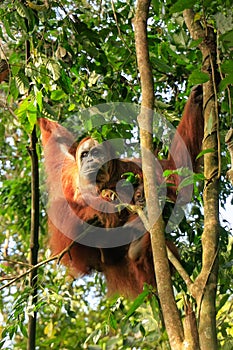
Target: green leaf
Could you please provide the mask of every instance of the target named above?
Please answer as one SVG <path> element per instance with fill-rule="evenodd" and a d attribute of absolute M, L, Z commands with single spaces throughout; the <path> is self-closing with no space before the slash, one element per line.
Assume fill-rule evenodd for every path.
<path fill-rule="evenodd" d="M 221 299 L 217 308 L 217 312 L 223 307 L 229 298 L 229 295 L 227 294 L 225 295 L 221 298 Z"/>
<path fill-rule="evenodd" d="M 158 302 L 158 300 L 154 294 L 152 294 L 149 299 L 149 301 L 152 311 L 154 318 L 157 319 L 155 318 L 159 315 L 158 314 L 160 308 Z"/>
<path fill-rule="evenodd" d="M 117 325 L 117 320 L 114 314 L 115 313 L 110 312 L 109 317 L 109 323 L 110 327 L 114 329 L 115 330 L 117 330 L 118 326 Z"/>
<path fill-rule="evenodd" d="M 40 112 L 42 112 L 43 107 L 43 103 L 42 96 L 43 98 L 42 94 L 42 91 L 38 91 L 36 95 L 36 99 L 38 107 Z"/>
<path fill-rule="evenodd" d="M 186 43 L 188 42 L 188 37 L 185 31 L 183 30 L 179 31 L 178 34 L 176 33 L 174 33 L 173 38 L 176 44 L 178 44 L 184 47 L 186 47 Z"/>
<path fill-rule="evenodd" d="M 27 98 L 21 103 L 15 113 L 18 117 L 21 124 L 26 131 L 27 133 L 31 133 L 36 122 L 37 118 L 37 109 L 34 103 L 34 101 L 30 101 L 30 98 Z"/>
<path fill-rule="evenodd" d="M 189 48 L 194 48 L 198 47 L 198 46 L 203 40 L 203 38 L 199 38 L 201 39 L 193 40 L 192 40 L 189 46 Z"/>
<path fill-rule="evenodd" d="M 196 2 L 196 0 L 179 0 L 175 2 L 170 9 L 170 13 L 173 13 L 182 12 L 183 10 L 192 8 L 193 6 Z"/>
<path fill-rule="evenodd" d="M 72 83 L 72 82 L 68 75 L 67 76 L 67 72 L 63 69 L 61 71 L 60 69 L 60 74 L 59 83 L 63 91 L 67 94 L 71 94 L 75 91 L 74 90 L 71 83 Z"/>
<path fill-rule="evenodd" d="M 10 93 L 12 96 L 10 97 L 16 100 L 18 98 L 19 94 L 19 90 L 16 84 L 16 83 L 15 79 L 11 79 L 10 84 Z"/>
<path fill-rule="evenodd" d="M 138 184 L 139 182 L 140 177 L 137 173 L 136 175 L 132 172 L 125 172 L 127 173 L 123 173 L 121 176 L 122 178 L 126 177 L 126 182 L 134 184 Z"/>
<path fill-rule="evenodd" d="M 209 75 L 206 73 L 204 73 L 199 70 L 194 70 L 189 77 L 189 81 L 190 83 L 195 85 L 202 84 L 208 81 L 209 81 Z"/>
<path fill-rule="evenodd" d="M 227 74 L 232 74 L 233 70 L 233 60 L 227 60 L 229 61 L 224 61 L 221 65 L 221 69 L 222 73 Z"/>
<path fill-rule="evenodd" d="M 108 138 L 107 137 L 109 131 L 109 128 L 111 128 L 111 124 L 104 124 L 103 126 L 102 124 L 101 133 L 104 138 Z"/>
<path fill-rule="evenodd" d="M 233 73 L 230 74 L 229 74 L 223 79 L 222 79 L 219 85 L 219 91 L 223 91 L 229 86 L 227 85 L 232 85 L 233 83 Z"/>
<path fill-rule="evenodd" d="M 183 188 L 190 185 L 193 185 L 194 181 L 194 177 L 192 175 L 187 177 L 183 180 L 182 180 L 178 187 L 178 191 Z"/>
<path fill-rule="evenodd" d="M 198 181 L 199 182 L 200 181 L 204 181 L 205 179 L 204 174 L 202 173 L 194 173 L 193 178 L 194 176 L 194 180 L 195 182 Z"/>
<path fill-rule="evenodd" d="M 164 73 L 169 73 L 174 72 L 174 70 L 172 66 L 167 65 L 164 61 L 164 60 L 152 56 L 151 60 L 154 67 L 158 70 L 159 70 Z"/>
<path fill-rule="evenodd" d="M 21 94 L 23 95 L 27 93 L 29 89 L 29 82 L 27 78 L 24 73 L 20 71 L 16 77 L 15 76 L 15 81 L 20 93 Z"/>
<path fill-rule="evenodd" d="M 166 178 L 174 174 L 178 175 L 182 177 L 193 176 L 193 171 L 190 169 L 186 167 L 180 167 L 180 168 L 173 170 L 169 170 L 169 169 L 164 171 L 163 173 L 163 177 L 167 177 Z"/>
<path fill-rule="evenodd" d="M 152 5 L 154 10 L 157 15 L 159 14 L 160 4 L 161 3 L 157 0 L 152 0 Z"/>
<path fill-rule="evenodd" d="M 101 329 L 97 329 L 93 334 L 94 334 L 93 339 L 94 343 L 97 343 L 101 337 L 102 335 L 102 330 Z"/>
<path fill-rule="evenodd" d="M 83 121 L 84 129 L 87 131 L 91 131 L 93 128 L 93 124 L 91 118 L 87 119 L 84 119 Z M 92 135 L 92 137 L 95 138 L 93 135 L 94 135 L 95 131 L 94 131 Z M 99 132 L 98 133 L 99 135 Z"/>
<path fill-rule="evenodd" d="M 21 322 L 19 322 L 19 326 L 23 336 L 27 338 L 28 336 L 28 334 L 26 326 Z"/>
<path fill-rule="evenodd" d="M 167 178 L 173 174 L 174 174 L 174 170 L 170 170 L 168 169 L 163 172 L 163 177 Z"/>
<path fill-rule="evenodd" d="M 197 159 L 201 158 L 202 156 L 208 153 L 212 153 L 216 151 L 213 149 L 207 149 L 202 151 L 201 151 L 196 158 Z"/>
<path fill-rule="evenodd" d="M 128 311 L 125 317 L 126 319 L 133 315 L 137 309 L 141 306 L 150 293 L 149 290 L 147 290 L 143 291 L 141 294 L 140 293 L 134 301 L 132 305 Z"/>
<path fill-rule="evenodd" d="M 43 108 L 42 113 L 45 117 L 52 118 L 57 118 L 57 115 L 56 110 L 53 109 L 48 103 L 43 100 Z"/>
<path fill-rule="evenodd" d="M 76 107 L 77 106 L 73 103 L 71 103 L 68 108 L 68 111 L 73 111 Z"/>
<path fill-rule="evenodd" d="M 13 40 L 15 40 L 15 38 L 11 31 L 11 27 L 7 18 L 7 20 L 4 20 L 4 18 L 1 18 L 1 20 L 3 23 L 3 25 L 5 29 L 8 36 Z"/>
<path fill-rule="evenodd" d="M 59 64 L 54 60 L 50 59 L 47 64 L 47 69 L 52 73 L 53 77 L 53 78 L 55 81 L 59 79 L 60 77 L 60 72 L 61 68 Z"/>
<path fill-rule="evenodd" d="M 233 45 L 233 31 L 231 28 L 231 30 L 227 32 L 220 37 L 223 42 L 227 47 L 231 48 Z"/>
<path fill-rule="evenodd" d="M 101 125 L 106 124 L 106 121 L 104 117 L 100 114 L 94 114 L 96 115 L 92 115 L 91 117 L 93 125 L 93 127 L 103 126 Z"/>
<path fill-rule="evenodd" d="M 5 128 L 4 124 L 0 123 L 0 136 L 2 140 L 5 134 Z"/>
<path fill-rule="evenodd" d="M 140 324 L 140 331 L 144 337 L 146 335 L 146 331 L 142 324 Z"/>
<path fill-rule="evenodd" d="M 186 177 L 186 178 L 182 180 L 178 187 L 178 191 L 183 188 L 187 186 L 195 184 L 197 182 L 203 181 L 205 178 L 203 174 L 201 173 L 199 173 L 197 174 L 194 173 L 190 175 Z"/>
<path fill-rule="evenodd" d="M 31 129 L 31 132 L 37 120 L 37 109 L 33 102 L 31 102 L 28 106 L 27 113 L 27 117 L 31 127 L 30 131 Z"/>
<path fill-rule="evenodd" d="M 18 13 L 21 17 L 26 18 L 28 19 L 29 15 L 26 7 L 20 2 L 16 2 L 15 6 Z"/>
<path fill-rule="evenodd" d="M 67 96 L 64 92 L 63 90 L 55 90 L 51 92 L 51 99 L 55 101 L 58 101 L 62 99 L 65 99 Z"/>

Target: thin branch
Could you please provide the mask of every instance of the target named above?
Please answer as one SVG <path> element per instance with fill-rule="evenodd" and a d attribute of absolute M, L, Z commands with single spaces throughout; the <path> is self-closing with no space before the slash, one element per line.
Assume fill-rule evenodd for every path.
<path fill-rule="evenodd" d="M 179 274 L 183 279 L 186 284 L 189 291 L 192 295 L 192 289 L 193 283 L 188 274 L 179 261 L 174 255 L 171 250 L 167 247 L 166 246 L 167 251 L 167 255 L 169 260 L 175 268 Z"/>
<path fill-rule="evenodd" d="M 111 0 L 111 3 L 113 14 L 115 21 L 118 32 L 118 34 L 123 43 L 127 48 L 132 55 L 132 51 L 129 47 L 124 39 L 120 29 L 118 21 L 116 12 L 114 4 L 114 2 L 115 1 Z"/>
<path fill-rule="evenodd" d="M 75 242 L 73 242 L 61 252 L 60 253 L 40 262 L 33 266 L 32 266 L 27 270 L 25 272 L 14 278 L 9 282 L 6 284 L 0 287 L 0 291 L 10 286 L 22 278 L 26 276 L 35 271 L 42 266 L 43 266 L 52 261 L 57 260 L 58 260 L 58 264 L 59 263 L 63 256 L 67 253 L 69 253 L 69 251 Z"/>
<path fill-rule="evenodd" d="M 28 267 L 32 267 L 32 265 L 26 262 L 23 262 L 14 260 L 7 258 L 2 258 L 4 259 L 0 259 L 0 263 L 1 261 L 5 261 L 15 266 L 15 265 L 19 265 Z"/>
<path fill-rule="evenodd" d="M 31 267 L 23 273 L 18 276 L 14 278 L 8 283 L 0 287 L 0 291 L 10 286 L 22 278 L 26 276 L 32 272 L 36 270 L 40 267 L 50 262 L 51 261 L 58 259 L 60 255 L 55 255 L 57 256 L 53 256 Z"/>
<path fill-rule="evenodd" d="M 0 107 L 5 109 L 8 110 L 13 117 L 14 119 L 18 120 L 17 116 L 16 115 L 11 107 L 4 102 L 6 101 L 1 101 L 0 99 Z"/>
<path fill-rule="evenodd" d="M 36 126 L 34 126 L 33 130 L 30 136 L 30 146 L 28 149 L 31 159 L 31 221 L 30 244 L 30 256 L 29 260 L 31 265 L 37 265 L 38 261 L 39 241 L 39 219 L 40 215 L 39 200 L 40 196 L 39 189 L 39 170 L 38 157 L 36 147 L 37 143 Z M 36 339 L 36 310 L 33 315 L 29 315 L 28 330 L 28 344 L 27 346 L 28 350 L 32 350 L 35 349 Z M 37 270 L 35 269 L 30 272 L 29 284 L 32 289 L 32 304 L 37 304 L 37 297 L 38 293 L 37 288 Z"/>

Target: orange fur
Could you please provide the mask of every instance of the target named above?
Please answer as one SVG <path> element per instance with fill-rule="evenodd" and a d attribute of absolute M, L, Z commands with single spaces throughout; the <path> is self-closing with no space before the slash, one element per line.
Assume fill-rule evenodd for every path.
<path fill-rule="evenodd" d="M 142 177 L 142 173 L 139 160 L 122 160 L 113 158 L 104 165 L 103 170 L 97 177 L 97 182 L 93 185 L 89 178 L 81 177 L 82 163 L 80 156 L 81 149 L 92 143 L 96 147 L 96 142 L 92 142 L 90 138 L 86 138 L 77 144 L 72 135 L 63 127 L 57 123 L 40 117 L 39 122 L 42 135 L 42 141 L 44 149 L 45 165 L 50 202 L 50 206 L 48 212 L 49 216 L 50 246 L 53 254 L 59 254 L 83 233 L 83 222 L 87 222 L 106 229 L 111 228 L 121 227 L 127 235 L 133 235 L 136 228 L 132 215 L 125 209 L 120 213 L 112 211 L 115 204 L 108 191 L 115 191 L 117 182 L 122 179 L 122 173 L 131 172 Z M 102 271 L 106 277 L 109 293 L 119 292 L 127 296 L 133 297 L 142 291 L 144 282 L 155 286 L 155 281 L 151 245 L 148 231 L 141 239 L 130 244 L 114 248 L 92 247 L 75 242 L 69 252 L 64 255 L 61 261 L 68 267 L 73 275 L 88 274 L 93 270 Z M 196 155 L 201 151 L 201 145 L 203 134 L 203 126 L 202 103 L 200 87 L 196 87 L 192 92 L 184 110 L 184 113 L 172 142 L 168 159 L 159 160 L 161 168 L 156 172 L 158 184 L 163 183 L 162 170 L 189 166 L 189 160 L 183 150 L 183 145 L 177 135 L 181 136 L 190 154 L 193 168 L 197 169 Z M 177 195 L 176 191 L 181 179 L 177 175 L 173 175 L 169 180 L 173 185 L 168 187 L 167 196 L 175 202 Z M 172 242 L 166 241 L 167 246 L 178 256 L 177 249 Z M 86 203 L 85 198 L 87 193 L 91 206 Z M 103 195 L 103 190 L 107 190 L 108 195 Z M 111 148 L 105 151 L 112 153 Z M 98 156 L 94 161 L 98 162 Z"/>

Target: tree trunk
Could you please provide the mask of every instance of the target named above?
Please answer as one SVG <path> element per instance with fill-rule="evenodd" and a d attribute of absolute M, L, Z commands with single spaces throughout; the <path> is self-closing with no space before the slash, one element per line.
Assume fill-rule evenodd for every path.
<path fill-rule="evenodd" d="M 202 262 L 202 269 L 194 284 L 196 289 L 196 297 L 199 313 L 199 324 L 198 328 L 201 350 L 213 350 L 217 349 L 216 319 L 216 310 L 215 306 L 218 269 L 218 263 L 219 217 L 219 182 L 220 166 L 219 147 L 220 149 L 218 130 L 218 112 L 216 87 L 218 83 L 219 79 L 216 62 L 217 53 L 216 44 L 216 38 L 212 27 L 202 28 L 200 23 L 194 20 L 194 14 L 192 10 L 185 10 L 184 13 L 186 24 L 194 40 L 203 39 L 200 45 L 203 59 L 202 70 L 209 75 L 209 81 L 203 85 L 203 101 L 205 128 L 204 133 L 203 150 L 211 150 L 204 155 L 204 167 L 205 185 L 203 194 L 204 208 L 204 229 L 202 237 L 202 245 L 203 249 Z"/>
<path fill-rule="evenodd" d="M 158 294 L 162 310 L 164 321 L 172 349 L 181 350 L 183 339 L 183 329 L 180 317 L 174 297 L 171 279 L 170 269 L 167 256 L 165 241 L 165 228 L 157 194 L 156 181 L 155 174 L 156 174 L 152 140 L 153 136 L 152 130 L 154 101 L 154 88 L 152 72 L 149 59 L 149 53 L 147 39 L 147 20 L 150 3 L 148 0 L 139 0 L 137 4 L 136 14 L 134 19 L 135 35 L 136 50 L 142 90 L 142 106 L 138 119 L 140 130 L 140 135 L 142 159 L 142 166 L 144 177 L 146 202 L 147 204 L 149 224 L 151 228 L 150 233 L 157 287 Z"/>

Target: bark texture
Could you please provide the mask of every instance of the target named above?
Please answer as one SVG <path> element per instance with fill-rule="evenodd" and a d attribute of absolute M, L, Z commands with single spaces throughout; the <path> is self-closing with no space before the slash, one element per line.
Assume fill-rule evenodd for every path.
<path fill-rule="evenodd" d="M 173 292 L 169 265 L 166 250 L 164 231 L 164 224 L 161 211 L 159 205 L 157 194 L 155 174 L 156 174 L 154 160 L 152 137 L 153 139 L 152 130 L 154 99 L 154 88 L 152 72 L 150 64 L 147 37 L 147 23 L 150 1 L 144 0 L 138 0 L 137 5 L 136 14 L 134 20 L 135 36 L 137 59 L 140 76 L 142 92 L 142 96 L 141 111 L 138 119 L 140 130 L 140 136 L 142 156 L 142 166 L 145 184 L 145 190 L 148 213 L 149 224 L 151 228 L 150 232 L 157 286 L 158 293 L 163 314 L 164 321 L 168 335 L 170 344 L 172 349 L 181 349 L 183 340 L 183 329 Z"/>
<path fill-rule="evenodd" d="M 215 150 L 204 155 L 204 167 L 205 185 L 203 194 L 204 208 L 204 229 L 202 237 L 203 256 L 202 257 L 202 269 L 200 274 L 195 281 L 193 291 L 197 302 L 199 319 L 198 320 L 198 328 L 201 350 L 217 349 L 216 318 L 216 312 L 215 305 L 218 269 L 218 264 L 219 218 L 219 179 L 220 169 L 218 125 L 217 90 L 219 79 L 217 71 L 216 56 L 217 58 L 216 38 L 213 28 L 206 26 L 204 29 L 199 22 L 195 21 L 194 12 L 189 9 L 184 11 L 184 16 L 186 24 L 194 40 L 203 39 L 199 46 L 202 53 L 203 62 L 202 65 L 202 70 L 209 75 L 209 81 L 203 85 L 203 102 L 205 126 L 203 145 L 203 150 Z"/>

